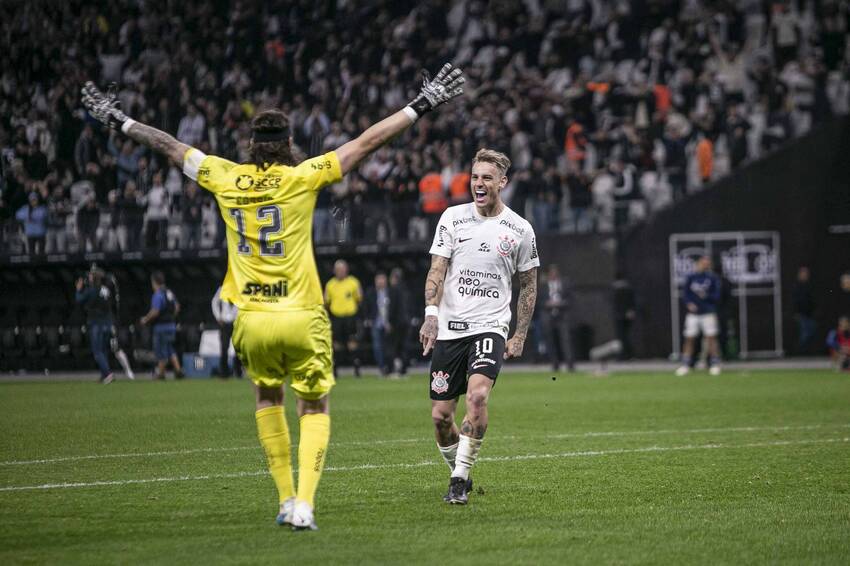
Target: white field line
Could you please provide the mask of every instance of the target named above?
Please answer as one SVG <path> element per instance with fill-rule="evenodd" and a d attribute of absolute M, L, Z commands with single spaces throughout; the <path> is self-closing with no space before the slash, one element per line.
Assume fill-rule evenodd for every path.
<path fill-rule="evenodd" d="M 561 433 L 541 436 L 537 439 L 554 439 L 660 435 L 677 434 L 731 433 L 746 432 L 781 432 L 799 430 L 814 430 L 828 428 L 850 428 L 850 424 L 839 424 L 833 425 L 814 424 L 806 425 L 771 427 L 748 426 L 742 427 L 685 429 L 681 430 L 670 429 L 631 431 L 592 431 L 581 433 Z M 248 446 L 228 447 L 215 447 L 161 451 L 101 454 L 68 456 L 44 459 L 0 461 L 0 466 L 33 465 L 89 460 L 155 457 L 250 450 L 260 450 L 259 443 Z M 401 444 L 427 442 L 431 440 L 424 438 L 409 438 L 407 439 L 382 439 L 366 441 L 331 442 L 331 446 Z M 509 440 L 523 438 L 517 435 L 503 435 L 496 437 L 487 437 L 490 441 L 502 439 Z M 294 442 L 293 448 L 298 445 Z"/>
<path fill-rule="evenodd" d="M 657 453 L 679 451 L 727 449 L 746 449 L 813 444 L 844 443 L 850 442 L 850 437 L 837 438 L 759 442 L 740 444 L 719 444 L 685 445 L 665 447 L 661 446 L 652 446 L 637 448 L 577 451 L 556 453 L 528 454 L 523 455 L 484 457 L 477 459 L 484 462 L 497 462 L 588 457 L 644 453 Z M 1 492 L 79 488 L 186 481 L 196 481 L 263 476 L 269 473 L 265 470 L 190 476 L 178 476 L 153 478 L 46 484 L 25 486 L 10 486 L 0 487 Z M 445 465 L 442 461 L 431 460 L 415 463 L 378 464 L 366 464 L 350 466 L 326 467 L 325 472 L 334 472 L 412 468 Z"/>

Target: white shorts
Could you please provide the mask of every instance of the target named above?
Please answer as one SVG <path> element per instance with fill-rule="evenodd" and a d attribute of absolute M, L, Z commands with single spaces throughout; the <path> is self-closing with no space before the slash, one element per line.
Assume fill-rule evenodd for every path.
<path fill-rule="evenodd" d="M 714 337 L 718 335 L 719 325 L 716 313 L 699 314 L 687 313 L 685 319 L 683 336 L 687 338 L 692 338 L 697 336 L 701 333 L 707 337 Z"/>

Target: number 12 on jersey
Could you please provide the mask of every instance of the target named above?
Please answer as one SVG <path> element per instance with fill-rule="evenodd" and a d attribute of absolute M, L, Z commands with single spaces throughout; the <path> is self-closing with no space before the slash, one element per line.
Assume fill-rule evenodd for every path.
<path fill-rule="evenodd" d="M 280 257 L 286 255 L 283 241 L 272 241 L 283 229 L 282 209 L 275 205 L 268 205 L 257 208 L 256 213 L 256 220 L 259 227 L 257 237 L 260 248 L 259 252 L 261 256 L 276 256 Z M 241 255 L 248 255 L 252 254 L 252 248 L 248 241 L 246 234 L 247 227 L 244 209 L 233 208 L 228 211 L 236 222 L 239 239 L 237 246 L 237 252 Z"/>

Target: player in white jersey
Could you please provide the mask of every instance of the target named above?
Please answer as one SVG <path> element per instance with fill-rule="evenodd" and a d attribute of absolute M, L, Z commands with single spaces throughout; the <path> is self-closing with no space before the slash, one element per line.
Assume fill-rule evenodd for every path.
<path fill-rule="evenodd" d="M 425 285 L 425 320 L 419 333 L 425 356 L 433 349 L 430 385 L 433 417 L 438 448 L 452 471 L 448 492 L 443 500 L 453 504 L 466 504 L 472 487 L 470 470 L 476 459 L 488 424 L 487 401 L 500 371 L 503 359 L 521 356 L 534 309 L 539 262 L 532 225 L 502 203 L 500 193 L 507 183 L 506 173 L 511 161 L 503 154 L 492 150 L 480 149 L 473 160 L 470 185 L 474 202 L 448 208 L 440 219 L 431 249 L 432 261 Z M 509 332 L 512 276 L 518 271 L 520 284 L 516 328 L 513 336 L 506 341 Z M 466 414 L 460 429 L 454 420 L 459 396 L 466 394 Z"/>

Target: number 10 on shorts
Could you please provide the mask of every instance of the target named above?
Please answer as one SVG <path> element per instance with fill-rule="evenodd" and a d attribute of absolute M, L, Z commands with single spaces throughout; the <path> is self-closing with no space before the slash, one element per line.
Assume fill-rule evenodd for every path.
<path fill-rule="evenodd" d="M 483 354 L 489 354 L 493 352 L 493 338 L 488 337 L 475 341 L 476 356 L 479 356 Z"/>

